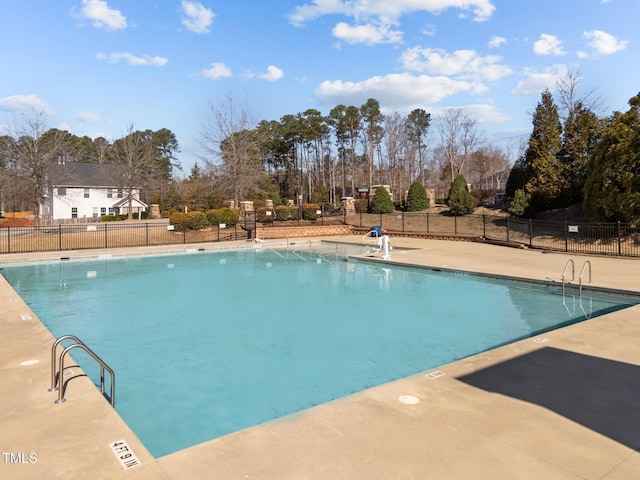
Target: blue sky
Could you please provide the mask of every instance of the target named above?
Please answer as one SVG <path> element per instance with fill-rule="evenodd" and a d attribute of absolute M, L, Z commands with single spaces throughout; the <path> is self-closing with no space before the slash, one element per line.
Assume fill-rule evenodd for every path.
<path fill-rule="evenodd" d="M 594 90 L 605 106 L 604 114 L 627 108 L 627 100 L 640 91 L 640 0 L 274 0 L 270 1 L 110 0 L 4 0 L 0 22 L 0 133 L 5 133 L 20 120 L 20 115 L 35 109 L 47 113 L 48 126 L 67 130 L 76 135 L 103 136 L 112 139 L 124 136 L 130 123 L 139 130 L 167 128 L 175 132 L 182 150 L 179 157 L 186 175 L 198 157 L 197 141 L 206 123 L 207 106 L 230 94 L 236 103 L 246 104 L 255 120 L 273 120 L 314 107 L 326 115 L 336 104 L 360 105 L 370 98 L 378 99 L 384 112 L 408 112 L 419 106 L 436 118 L 449 108 L 462 108 L 466 115 L 476 120 L 490 143 L 502 148 L 526 138 L 531 130 L 531 115 L 544 88 L 554 89 L 558 79 L 580 72 L 582 93 Z M 430 136 L 437 142 L 435 122 Z"/>

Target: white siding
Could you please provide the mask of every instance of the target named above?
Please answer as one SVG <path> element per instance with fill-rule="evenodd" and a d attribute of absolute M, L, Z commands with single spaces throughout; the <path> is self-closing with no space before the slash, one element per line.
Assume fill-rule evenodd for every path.
<path fill-rule="evenodd" d="M 108 188 L 89 188 L 89 198 L 84 198 L 85 188 L 79 187 L 67 187 L 64 195 L 58 195 L 59 189 L 55 186 L 50 194 L 51 198 L 52 211 L 45 213 L 50 213 L 52 219 L 68 219 L 72 218 L 72 208 L 77 208 L 77 218 L 90 218 L 94 216 L 94 211 L 98 212 L 98 216 L 100 216 L 101 209 L 104 209 L 108 215 L 112 206 L 124 197 L 117 198 L 118 189 L 112 188 L 112 198 L 107 197 Z M 133 190 L 133 197 L 137 198 L 139 194 L 138 190 Z M 126 192 L 122 194 L 126 197 Z"/>

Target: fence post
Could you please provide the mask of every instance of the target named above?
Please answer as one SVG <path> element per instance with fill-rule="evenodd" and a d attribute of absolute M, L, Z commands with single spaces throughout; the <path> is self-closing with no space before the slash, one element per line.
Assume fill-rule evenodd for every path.
<path fill-rule="evenodd" d="M 509 217 L 506 217 L 506 241 L 508 242 L 510 241 L 509 230 Z"/>
<path fill-rule="evenodd" d="M 379 216 L 379 222 L 381 229 L 382 227 L 382 213 L 380 213 Z"/>
<path fill-rule="evenodd" d="M 108 223 L 105 223 L 104 226 L 104 248 L 108 248 L 108 236 L 107 231 L 108 227 Z"/>
<path fill-rule="evenodd" d="M 454 215 L 454 234 L 457 235 L 457 220 L 458 216 L 456 215 Z"/>
<path fill-rule="evenodd" d="M 532 247 L 533 228 L 532 227 L 532 220 L 530 217 L 529 222 L 529 247 Z"/>
<path fill-rule="evenodd" d="M 430 219 L 429 214 L 427 211 L 426 216 L 426 223 L 427 231 L 426 233 L 428 234 L 430 232 L 429 217 Z"/>
<path fill-rule="evenodd" d="M 487 239 L 486 238 L 486 215 L 484 212 L 482 216 L 483 222 L 483 238 Z"/>
<path fill-rule="evenodd" d="M 59 250 L 61 251 L 63 249 L 62 246 L 62 226 L 60 223 L 58 226 Z"/>
<path fill-rule="evenodd" d="M 362 210 L 360 210 L 360 225 L 358 226 L 362 227 Z"/>
<path fill-rule="evenodd" d="M 11 228 L 13 227 L 6 227 L 7 229 L 7 253 L 11 253 Z"/>
<path fill-rule="evenodd" d="M 565 246 L 565 252 L 568 252 L 568 221 L 565 220 L 564 225 Z"/>
<path fill-rule="evenodd" d="M 147 222 L 145 223 L 146 237 L 146 246 L 149 246 L 149 223 Z"/>
<path fill-rule="evenodd" d="M 405 230 L 405 212 L 401 212 L 402 217 L 402 231 L 404 234 Z"/>
<path fill-rule="evenodd" d="M 618 221 L 617 224 L 618 242 L 618 256 L 622 255 L 621 254 L 621 221 Z"/>

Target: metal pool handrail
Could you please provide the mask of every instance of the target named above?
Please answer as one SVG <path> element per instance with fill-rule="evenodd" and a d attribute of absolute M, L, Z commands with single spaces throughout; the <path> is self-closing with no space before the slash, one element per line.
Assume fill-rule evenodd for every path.
<path fill-rule="evenodd" d="M 566 264 L 562 273 L 562 292 L 564 297 L 565 289 L 565 275 L 570 264 L 571 266 L 571 272 L 572 274 L 571 281 L 573 281 L 575 277 L 575 264 L 573 259 L 569 259 Z"/>
<path fill-rule="evenodd" d="M 113 371 L 107 364 L 79 339 L 72 335 L 67 335 L 57 339 L 52 348 L 52 385 L 49 391 L 53 391 L 58 390 L 58 399 L 54 402 L 57 404 L 65 402 L 64 395 L 63 375 L 64 369 L 64 361 L 67 353 L 74 348 L 81 348 L 95 360 L 100 366 L 100 387 L 102 395 L 105 396 L 104 381 L 104 371 L 107 370 L 110 375 L 110 393 L 109 400 L 111 405 L 115 407 L 115 375 Z M 72 339 L 77 342 L 65 348 L 60 355 L 58 363 L 59 367 L 57 374 L 57 383 L 58 387 L 56 387 L 55 371 L 56 367 L 55 360 L 55 351 L 58 344 L 65 339 Z"/>

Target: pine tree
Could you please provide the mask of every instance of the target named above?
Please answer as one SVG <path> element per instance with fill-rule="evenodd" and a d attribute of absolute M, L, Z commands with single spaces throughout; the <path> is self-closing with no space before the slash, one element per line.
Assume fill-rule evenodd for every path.
<path fill-rule="evenodd" d="M 524 163 L 526 171 L 527 182 L 525 186 L 525 192 L 530 198 L 531 208 L 535 211 L 543 210 L 555 207 L 562 191 L 563 177 L 563 167 L 558 159 L 561 143 L 561 126 L 557 107 L 554 103 L 550 92 L 546 90 L 542 92 L 542 97 L 536 108 L 533 118 L 533 131 L 529 139 L 529 144 L 525 154 Z"/>
<path fill-rule="evenodd" d="M 528 199 L 523 189 L 518 189 L 515 193 L 508 210 L 510 214 L 519 217 L 523 217 L 527 215 L 529 208 L 529 204 Z"/>
<path fill-rule="evenodd" d="M 630 110 L 624 113 L 615 112 L 609 121 L 602 137 L 587 167 L 587 177 L 584 193 L 584 208 L 591 221 L 617 221 L 628 222 L 636 225 L 640 224 L 640 93 L 629 100 Z"/>
<path fill-rule="evenodd" d="M 410 186 L 408 191 L 406 205 L 407 211 L 411 212 L 424 210 L 430 207 L 430 202 L 429 198 L 426 193 L 424 186 L 418 181 L 414 181 Z"/>
<path fill-rule="evenodd" d="M 466 179 L 461 175 L 457 175 L 452 183 L 447 201 L 451 213 L 455 215 L 464 215 L 472 212 L 475 207 L 475 200 L 468 190 Z"/>
<path fill-rule="evenodd" d="M 600 121 L 592 111 L 584 107 L 579 101 L 568 114 L 563 130 L 562 139 L 562 145 L 559 157 L 564 169 L 564 179 L 560 196 L 560 206 L 568 206 L 574 203 L 582 201 L 582 193 L 586 179 L 586 166 L 600 138 Z"/>
<path fill-rule="evenodd" d="M 380 186 L 376 188 L 375 194 L 371 200 L 370 206 L 369 208 L 371 213 L 391 213 L 394 211 L 394 207 L 393 202 L 390 197 L 388 192 L 384 186 Z"/>

